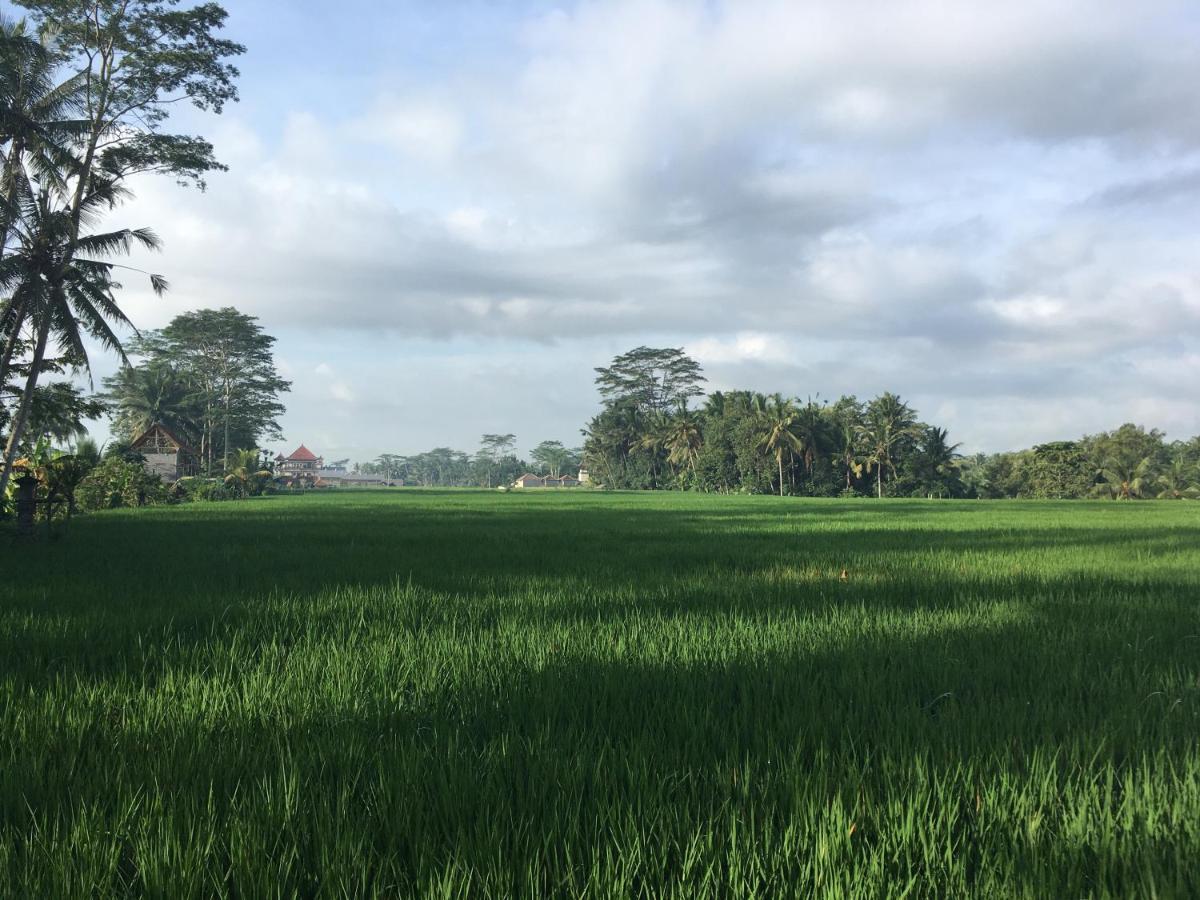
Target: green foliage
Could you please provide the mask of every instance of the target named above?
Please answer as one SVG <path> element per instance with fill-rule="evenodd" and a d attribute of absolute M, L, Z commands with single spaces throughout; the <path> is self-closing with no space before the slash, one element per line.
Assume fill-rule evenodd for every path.
<path fill-rule="evenodd" d="M 179 509 L 120 510 L 78 519 L 67 542 L 1 543 L 0 596 L 0 896 L 302 897 L 782 897 L 1179 898 L 1200 896 L 1200 729 L 1195 598 L 1200 592 L 1200 524 L 1185 504 L 876 502 L 653 494 L 398 491 L 308 495 Z"/>
<path fill-rule="evenodd" d="M 1024 491 L 1025 496 L 1041 499 L 1057 499 L 1085 497 L 1091 491 L 1094 483 L 1094 476 L 1089 470 L 1087 453 L 1078 441 L 1061 441 L 1035 446 L 1028 458 L 1027 484 Z"/>
<path fill-rule="evenodd" d="M 218 310 L 204 309 L 178 315 L 159 335 L 151 335 L 144 345 L 150 361 L 170 366 L 180 373 L 191 388 L 192 427 L 199 436 L 198 450 L 208 472 L 214 471 L 219 460 L 222 468 L 228 468 L 228 458 L 237 447 L 256 446 L 266 438 L 279 438 L 278 418 L 285 409 L 278 396 L 290 389 L 290 383 L 277 375 L 272 350 L 276 338 L 264 333 L 254 317 L 227 306 Z"/>
<path fill-rule="evenodd" d="M 614 358 L 609 367 L 597 368 L 596 384 L 604 401 L 609 404 L 624 401 L 631 402 L 642 415 L 665 414 L 687 405 L 688 401 L 703 394 L 700 383 L 705 381 L 698 364 L 678 348 L 652 348 L 641 346 Z"/>
<path fill-rule="evenodd" d="M 563 474 L 573 474 L 573 470 L 578 470 L 580 463 L 580 456 L 578 451 L 567 449 L 560 441 L 548 440 L 540 443 L 531 453 L 531 460 L 538 474 L 548 474 L 556 477 Z"/>
<path fill-rule="evenodd" d="M 76 492 L 78 506 L 85 510 L 98 510 L 125 507 L 139 507 L 167 502 L 167 491 L 160 478 L 147 472 L 142 464 L 125 460 L 117 456 L 112 456 L 103 460 L 82 480 Z"/>
<path fill-rule="evenodd" d="M 89 368 L 85 336 L 125 358 L 118 328 L 132 325 L 116 301 L 118 265 L 110 260 L 137 247 L 157 249 L 158 238 L 146 227 L 89 234 L 86 229 L 130 195 L 125 181 L 133 176 L 154 171 L 201 184 L 204 173 L 220 168 L 209 144 L 200 138 L 162 131 L 174 103 L 186 99 L 197 107 L 219 112 L 225 102 L 236 99 L 235 70 L 227 61 L 244 48 L 216 36 L 227 15 L 217 2 L 185 7 L 175 0 L 22 0 L 18 5 L 30 12 L 33 28 L 0 26 L 0 141 L 4 160 L 0 176 L 0 314 L 0 389 L 6 384 L 25 329 L 33 336 L 25 382 L 9 424 L 0 485 L 3 494 L 24 434 L 51 336 L 81 368 Z M 166 290 L 165 278 L 145 272 L 156 294 Z M 45 38 L 40 45 L 29 36 L 36 31 Z"/>
<path fill-rule="evenodd" d="M 216 502 L 234 499 L 238 495 L 227 486 L 224 479 L 193 476 L 179 478 L 169 489 L 169 499 L 173 502 Z"/>
<path fill-rule="evenodd" d="M 227 466 L 227 474 L 223 481 L 224 486 L 231 496 L 242 498 L 262 495 L 273 482 L 273 473 L 267 469 L 265 455 L 256 449 L 235 451 L 230 457 Z"/>
<path fill-rule="evenodd" d="M 165 353 L 161 356 L 154 352 L 161 346 L 150 340 L 141 340 L 135 349 L 150 348 L 151 357 L 140 365 L 123 367 L 103 381 L 106 392 L 103 396 L 110 406 L 113 432 L 120 440 L 132 441 L 156 424 L 160 424 L 182 439 L 194 445 L 200 441 L 201 404 L 189 377 Z"/>

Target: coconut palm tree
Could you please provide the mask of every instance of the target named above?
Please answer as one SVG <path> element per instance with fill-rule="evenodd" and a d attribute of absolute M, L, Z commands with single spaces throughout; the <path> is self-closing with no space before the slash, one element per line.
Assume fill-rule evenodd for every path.
<path fill-rule="evenodd" d="M 920 451 L 920 466 L 926 482 L 924 486 L 929 495 L 947 493 L 952 493 L 955 485 L 962 486 L 958 475 L 958 461 L 963 457 L 957 452 L 961 444 L 950 444 L 948 440 L 948 430 L 934 426 L 925 427 L 921 434 Z"/>
<path fill-rule="evenodd" d="M 1172 459 L 1166 470 L 1155 479 L 1154 485 L 1160 489 L 1156 496 L 1160 499 L 1200 499 L 1200 466 L 1190 461 L 1184 453 L 1177 453 Z"/>
<path fill-rule="evenodd" d="M 793 431 L 800 440 L 803 446 L 801 457 L 806 472 L 811 475 L 813 466 L 817 458 L 829 448 L 830 442 L 829 425 L 822 406 L 810 399 L 806 404 L 798 409 L 796 421 Z"/>
<path fill-rule="evenodd" d="M 85 102 L 86 80 L 79 73 L 56 85 L 53 80 L 54 62 L 52 48 L 28 34 L 24 21 L 13 23 L 0 20 L 0 145 L 3 149 L 3 161 L 0 165 L 0 252 L 6 253 L 23 211 L 22 199 L 37 193 L 32 181 L 38 180 L 59 190 L 65 190 L 65 174 L 77 169 L 78 162 L 70 150 L 72 139 L 87 130 L 87 122 L 78 116 Z M 28 294 L 17 294 L 0 301 L 0 384 L 4 379 L 21 339 L 21 331 L 29 316 Z"/>
<path fill-rule="evenodd" d="M 1109 458 L 1101 465 L 1097 473 L 1102 478 L 1102 482 L 1096 485 L 1093 492 L 1098 496 L 1107 497 L 1117 500 L 1129 500 L 1141 498 L 1146 490 L 1153 482 L 1153 471 L 1154 461 L 1151 456 L 1146 456 L 1137 461 Z"/>
<path fill-rule="evenodd" d="M 780 497 L 784 496 L 784 483 L 783 462 L 784 458 L 803 451 L 804 447 L 803 441 L 795 431 L 798 419 L 798 412 L 794 405 L 776 394 L 770 400 L 760 418 L 760 435 L 758 447 L 774 457 L 777 463 L 779 491 Z"/>
<path fill-rule="evenodd" d="M 229 455 L 229 464 L 224 482 L 226 487 L 239 497 L 243 497 L 260 494 L 272 477 L 258 449 L 248 449 L 235 451 Z"/>
<path fill-rule="evenodd" d="M 703 434 L 698 416 L 684 408 L 668 424 L 666 439 L 664 445 L 669 463 L 686 468 L 694 474 L 696 461 L 703 446 Z"/>
<path fill-rule="evenodd" d="M 837 459 L 844 471 L 845 481 L 845 491 L 853 491 L 853 480 L 861 477 L 864 467 L 859 457 L 860 443 L 859 435 L 854 425 L 849 422 L 843 422 L 836 430 Z"/>
<path fill-rule="evenodd" d="M 53 191 L 44 187 L 21 198 L 21 214 L 13 228 L 14 248 L 0 263 L 0 288 L 13 287 L 13 302 L 22 304 L 34 336 L 34 346 L 22 397 L 11 422 L 0 480 L 0 497 L 8 485 L 15 453 L 21 440 L 52 333 L 61 349 L 86 371 L 90 367 L 83 337 L 86 332 L 103 346 L 114 351 L 127 363 L 120 340 L 109 322 L 134 328 L 115 300 L 114 291 L 121 287 L 112 277 L 118 266 L 105 258 L 129 252 L 135 245 L 158 250 L 159 240 L 149 229 L 127 229 L 106 233 L 77 236 L 70 210 L 56 203 Z M 97 189 L 84 200 L 83 208 L 86 218 L 113 204 L 114 196 L 109 186 L 98 184 Z M 149 275 L 152 290 L 161 295 L 167 288 L 162 276 Z"/>
<path fill-rule="evenodd" d="M 126 439 L 132 440 L 155 424 L 160 424 L 182 438 L 194 442 L 199 428 L 197 421 L 200 413 L 193 395 L 193 387 L 184 374 L 166 362 L 152 362 L 138 366 L 125 366 L 104 380 L 106 391 L 104 398 L 109 403 L 114 415 L 114 431 Z"/>
<path fill-rule="evenodd" d="M 916 436 L 915 417 L 911 409 L 894 394 L 887 392 L 869 403 L 866 415 L 868 424 L 858 426 L 856 430 L 866 452 L 864 460 L 866 471 L 876 473 L 877 497 L 882 498 L 884 494 L 883 487 L 885 472 L 890 472 L 894 478 L 896 473 L 895 456 L 897 449 L 906 441 Z"/>

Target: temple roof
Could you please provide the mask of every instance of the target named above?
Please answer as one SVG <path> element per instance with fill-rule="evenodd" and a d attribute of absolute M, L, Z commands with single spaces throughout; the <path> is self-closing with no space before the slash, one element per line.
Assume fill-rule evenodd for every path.
<path fill-rule="evenodd" d="M 310 451 L 303 443 L 300 447 L 287 457 L 287 461 L 316 461 L 318 457 Z"/>

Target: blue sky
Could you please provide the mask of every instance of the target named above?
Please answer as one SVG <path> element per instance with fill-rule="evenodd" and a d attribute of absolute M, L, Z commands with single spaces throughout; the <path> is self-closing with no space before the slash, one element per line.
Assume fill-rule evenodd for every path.
<path fill-rule="evenodd" d="M 183 309 L 232 304 L 261 318 L 294 385 L 284 422 L 287 449 L 302 441 L 327 456 L 361 459 L 446 445 L 472 450 L 481 432 L 514 431 L 523 450 L 549 437 L 573 444 L 597 404 L 591 369 L 638 343 L 685 347 L 703 363 L 713 388 L 751 388 L 809 397 L 897 391 L 969 449 L 1000 450 L 1140 421 L 1181 437 L 1200 432 L 1200 232 L 1200 27 L 1194 3 L 1033 0 L 1004 2 L 679 2 L 503 3 L 229 2 L 229 34 L 246 44 L 240 102 L 219 118 L 184 114 L 178 127 L 207 134 L 231 169 L 202 194 L 147 180 L 120 218 L 159 230 L 167 247 L 151 264 L 174 284 L 163 302 L 130 285 L 123 297 L 137 322 L 155 328 Z"/>

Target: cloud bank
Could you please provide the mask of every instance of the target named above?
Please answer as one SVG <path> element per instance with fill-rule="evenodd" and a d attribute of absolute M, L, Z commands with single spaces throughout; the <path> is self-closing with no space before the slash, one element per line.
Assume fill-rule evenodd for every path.
<path fill-rule="evenodd" d="M 394 63 L 359 73 L 345 103 L 298 94 L 266 122 L 237 109 L 205 128 L 232 169 L 201 196 L 147 181 L 125 216 L 157 226 L 168 244 L 165 258 L 153 261 L 177 286 L 170 304 L 128 291 L 135 320 L 157 326 L 182 308 L 232 304 L 261 318 L 298 374 L 287 423 L 290 438 L 323 433 L 338 452 L 365 454 L 474 440 L 481 431 L 517 430 L 525 447 L 550 436 L 571 442 L 595 403 L 590 367 L 639 342 L 686 346 L 707 366 L 712 387 L 753 387 L 806 395 L 899 390 L 971 448 L 997 449 L 1142 419 L 1179 435 L 1200 431 L 1200 241 L 1193 215 L 1200 185 L 1200 18 L 1189 3 L 1020 0 L 1003 4 L 826 2 L 677 3 L 650 0 L 514 9 L 486 54 L 453 50 L 459 23 L 444 22 L 445 53 L 426 65 Z M 251 108 L 270 71 L 248 66 L 242 89 Z M 373 4 L 349 3 L 338 15 L 368 18 Z M 336 80 L 337 59 L 319 75 Z"/>

